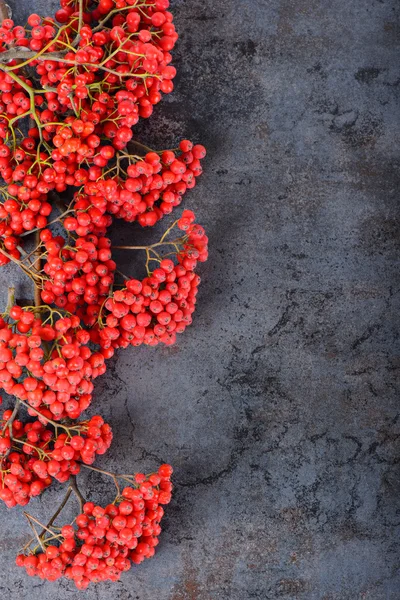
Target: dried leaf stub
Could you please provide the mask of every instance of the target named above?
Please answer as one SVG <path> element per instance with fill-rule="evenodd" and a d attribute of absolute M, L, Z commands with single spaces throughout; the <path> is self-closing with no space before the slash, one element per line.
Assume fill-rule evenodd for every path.
<path fill-rule="evenodd" d="M 0 18 L 2 22 L 5 19 L 11 19 L 12 17 L 12 11 L 11 7 L 2 0 L 0 0 Z"/>

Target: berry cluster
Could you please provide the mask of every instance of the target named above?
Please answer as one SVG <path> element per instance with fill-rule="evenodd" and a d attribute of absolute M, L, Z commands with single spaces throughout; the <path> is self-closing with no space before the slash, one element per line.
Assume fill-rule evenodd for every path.
<path fill-rule="evenodd" d="M 0 71 L 0 137 L 6 142 L 0 146 L 0 172 L 8 187 L 6 191 L 10 201 L 0 216 L 3 228 L 0 234 L 4 239 L 44 226 L 51 211 L 47 195 L 52 190 L 62 193 L 69 186 L 80 187 L 88 181 L 106 180 L 109 162 L 121 158 L 118 153 L 124 150 L 133 137 L 132 127 L 142 118 L 148 118 L 163 94 L 173 91 L 172 80 L 176 74 L 170 53 L 178 37 L 167 0 L 80 2 L 68 0 L 56 15 L 59 25 L 51 17 L 29 16 L 27 29 L 15 25 L 11 19 L 5 19 L 0 30 L 0 53 L 10 58 L 4 71 Z M 151 225 L 178 204 L 186 188 L 194 186 L 194 177 L 202 173 L 199 161 L 205 154 L 204 148 L 185 142 L 181 161 L 176 160 L 173 152 L 165 153 L 163 168 L 157 154 L 153 153 L 158 161 L 147 173 L 148 177 L 140 186 L 143 191 L 137 207 L 130 196 L 128 187 L 122 196 L 107 198 L 107 209 L 131 222 L 139 215 L 141 224 Z M 20 140 L 18 134 L 21 123 L 28 117 L 34 120 L 27 138 Z M 4 249 L 20 259 L 16 244 L 12 239 Z M 12 57 L 19 46 L 31 50 L 23 53 L 23 62 Z M 29 79 L 23 69 L 28 65 L 35 71 L 35 76 Z M 163 173 L 152 183 L 153 175 L 163 169 Z M 6 262 L 11 259 L 3 252 L 2 261 Z M 111 223 L 106 219 L 102 219 L 103 228 Z M 117 187 L 124 190 L 124 183 L 117 181 Z"/>
<path fill-rule="evenodd" d="M 47 224 L 48 218 L 52 211 L 52 207 L 48 200 L 48 194 L 51 188 L 46 180 L 45 172 L 41 172 L 28 154 L 29 137 L 15 149 L 13 157 L 11 148 L 5 144 L 0 144 L 0 176 L 8 186 L 2 190 L 5 200 L 0 206 L 0 235 L 4 252 L 0 254 L 0 264 L 6 264 L 13 258 L 18 259 L 22 256 L 17 246 L 21 243 L 20 236 L 37 228 L 44 228 Z M 44 156 L 39 157 L 45 161 Z"/>
<path fill-rule="evenodd" d="M 200 277 L 194 272 L 198 263 L 207 260 L 208 252 L 208 239 L 203 228 L 194 223 L 195 217 L 192 211 L 186 210 L 176 224 L 179 229 L 185 233 L 182 237 L 171 242 L 165 241 L 164 246 L 180 246 L 176 264 L 169 258 L 159 259 L 159 266 L 147 277 L 141 281 L 134 279 L 126 280 L 126 288 L 117 291 L 104 303 L 104 327 L 99 330 L 98 341 L 103 349 L 143 345 L 155 346 L 160 342 L 171 346 L 176 340 L 176 334 L 183 332 L 192 321 Z"/>
<path fill-rule="evenodd" d="M 94 325 L 100 306 L 110 293 L 114 278 L 116 264 L 111 258 L 111 243 L 109 239 L 104 237 L 98 237 L 92 234 L 76 239 L 74 247 L 65 247 L 65 239 L 61 236 L 53 236 L 47 228 L 40 233 L 47 252 L 47 261 L 44 267 L 44 271 L 48 277 L 44 284 L 41 299 L 47 304 L 55 304 L 74 314 L 82 304 L 85 308 L 78 313 L 81 318 L 85 317 L 85 325 Z"/>
<path fill-rule="evenodd" d="M 162 465 L 156 474 L 148 475 L 138 474 L 132 478 L 134 484 L 124 488 L 114 503 L 108 505 L 104 508 L 91 502 L 83 504 L 83 512 L 77 516 L 75 522 L 78 529 L 68 524 L 61 527 L 61 533 L 56 536 L 58 544 L 44 540 L 44 550 L 34 554 L 20 554 L 15 561 L 19 567 L 24 567 L 28 575 L 54 581 L 63 577 L 73 580 L 78 589 L 86 589 L 91 582 L 109 581 L 118 581 L 122 573 L 130 569 L 132 563 L 137 564 L 154 555 L 161 529 L 160 523 L 164 513 L 162 506 L 170 502 L 172 487 L 170 480 L 172 469 L 169 465 Z"/>
<path fill-rule="evenodd" d="M 106 371 L 104 356 L 89 349 L 90 334 L 80 327 L 80 319 L 76 315 L 62 316 L 56 320 L 57 313 L 51 311 L 49 316 L 45 321 L 32 310 L 15 305 L 11 307 L 8 316 L 0 317 L 0 388 L 19 399 L 27 402 L 34 409 L 33 416 L 39 413 L 46 417 L 58 421 L 66 417 L 75 419 L 90 405 L 93 388 L 93 379 Z"/>
<path fill-rule="evenodd" d="M 21 421 L 16 419 L 11 422 L 12 410 L 8 410 L 3 413 L 3 418 L 0 424 L 2 431 L 0 439 L 0 453 L 2 468 L 2 479 L 0 487 L 0 499 L 4 501 L 7 507 L 11 508 L 17 505 L 25 506 L 31 498 L 40 495 L 44 489 L 50 485 L 52 480 L 50 476 L 41 477 L 36 471 L 35 464 L 40 457 L 46 456 L 46 449 L 53 438 L 53 432 L 38 420 L 25 424 Z"/>
<path fill-rule="evenodd" d="M 86 422 L 80 423 L 73 428 L 74 435 L 70 436 L 70 432 L 59 435 L 56 440 L 54 445 L 54 449 L 50 454 L 51 460 L 47 466 L 48 473 L 59 481 L 66 481 L 68 478 L 60 474 L 66 471 L 77 475 L 76 464 L 79 461 L 89 465 L 93 463 L 97 454 L 100 455 L 104 454 L 110 446 L 112 439 L 112 432 L 110 426 L 99 416 L 95 416 Z M 69 461 L 68 469 L 65 468 L 64 461 Z"/>
<path fill-rule="evenodd" d="M 21 306 L 11 296 L 7 309 L 0 318 L 0 389 L 14 397 L 14 410 L 5 410 L 0 426 L 0 497 L 8 507 L 23 506 L 55 481 L 68 484 L 67 500 L 72 491 L 84 505 L 76 480 L 83 466 L 99 472 L 94 459 L 108 450 L 112 439 L 111 427 L 100 416 L 78 421 L 91 403 L 95 379 L 106 371 L 106 362 L 119 347 L 173 343 L 192 321 L 200 278 L 195 269 L 208 258 L 208 238 L 191 211 L 185 210 L 158 242 L 148 246 L 123 246 L 128 251 L 145 251 L 147 276 L 141 280 L 129 278 L 118 271 L 108 231 L 115 217 L 143 227 L 152 226 L 179 206 L 202 172 L 205 147 L 185 139 L 174 149 L 156 151 L 136 141 L 134 129 L 140 118 L 148 118 L 164 95 L 172 92 L 176 70 L 172 65 L 172 50 L 178 38 L 168 0 L 62 0 L 54 18 L 30 14 L 26 28 L 15 24 L 10 17 L 0 24 L 0 185 L 0 266 L 14 261 L 34 283 L 35 306 Z M 70 525 L 52 531 L 54 519 L 39 532 L 34 528 L 38 521 L 28 515 L 31 528 L 35 529 L 35 546 L 16 560 L 29 574 L 53 581 L 61 577 L 73 579 L 80 590 L 91 582 L 118 579 L 122 572 L 152 556 L 161 530 L 162 506 L 171 500 L 171 467 L 164 465 L 153 475 L 120 476 L 100 471 L 112 477 L 118 492 L 116 500 L 105 508 L 86 502 L 76 520 L 77 529 Z M 35 232 L 35 250 L 24 249 L 24 239 Z M 117 481 L 119 477 L 129 484 L 121 493 Z M 25 409 L 29 420 L 21 420 L 19 411 Z M 170 234 L 176 226 L 179 236 L 171 241 Z"/>
<path fill-rule="evenodd" d="M 2 432 L 0 438 L 0 453 L 3 477 L 0 486 L 0 497 L 9 508 L 19 505 L 24 506 L 29 502 L 31 498 L 40 495 L 51 483 L 53 478 L 62 483 L 68 481 L 71 476 L 80 473 L 81 463 L 90 464 L 94 462 L 96 454 L 104 454 L 110 446 L 112 439 L 111 427 L 99 416 L 92 417 L 90 421 L 78 423 L 70 428 L 64 427 L 66 433 L 55 436 L 47 420 L 40 419 L 24 424 L 19 420 L 13 419 L 11 411 L 4 411 L 2 425 Z"/>
<path fill-rule="evenodd" d="M 158 154 L 154 152 L 148 152 L 143 159 L 136 159 L 126 155 L 129 164 L 124 175 L 108 180 L 99 182 L 96 187 L 105 197 L 107 201 L 107 209 L 109 213 L 128 222 L 138 221 L 141 226 L 152 226 L 165 215 L 170 213 L 181 203 L 184 193 L 195 186 L 196 179 L 203 171 L 199 160 L 205 156 L 205 148 L 200 145 L 193 145 L 189 140 L 183 140 L 180 144 L 181 155 L 177 155 L 174 151 L 170 150 Z"/>

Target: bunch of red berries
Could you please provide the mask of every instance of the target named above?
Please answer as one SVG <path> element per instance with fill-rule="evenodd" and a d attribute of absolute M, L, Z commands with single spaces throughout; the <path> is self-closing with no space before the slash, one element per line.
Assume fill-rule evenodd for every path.
<path fill-rule="evenodd" d="M 83 504 L 83 512 L 75 518 L 77 529 L 68 524 L 61 527 L 61 533 L 51 536 L 48 542 L 43 538 L 43 550 L 34 554 L 22 554 L 18 556 L 16 562 L 18 566 L 24 567 L 28 575 L 54 581 L 62 577 L 73 580 L 79 589 L 86 589 L 90 583 L 104 581 L 118 581 L 122 573 L 130 569 L 132 563 L 137 564 L 154 555 L 161 529 L 160 523 L 164 513 L 162 506 L 170 502 L 172 487 L 170 480 L 172 469 L 169 465 L 162 465 L 156 473 L 149 476 L 138 474 L 132 478 L 132 485 L 125 487 L 114 503 L 108 505 L 104 508 L 91 502 Z"/>
<path fill-rule="evenodd" d="M 24 309 L 16 305 L 11 307 L 8 316 L 0 317 L 0 388 L 31 406 L 35 415 L 39 413 L 44 416 L 58 421 L 67 416 L 75 419 L 89 406 L 93 389 L 93 379 L 106 371 L 103 354 L 93 351 L 89 348 L 90 334 L 80 326 L 80 319 L 76 315 L 62 316 L 56 320 L 58 313 L 50 310 L 50 315 L 45 321 L 31 309 Z"/>
<path fill-rule="evenodd" d="M 23 26 L 15 26 L 12 19 L 5 19 L 0 29 L 0 40 L 4 46 L 14 46 L 28 48 L 34 51 L 38 51 L 42 49 L 43 45 L 54 38 L 56 31 L 52 19 L 48 18 L 42 20 L 38 15 L 31 15 L 28 19 L 29 33 Z"/>
<path fill-rule="evenodd" d="M 86 315 L 85 325 L 94 325 L 101 304 L 109 294 L 113 283 L 116 264 L 111 258 L 111 241 L 104 237 L 98 237 L 93 234 L 82 237 L 76 238 L 74 246 L 65 247 L 65 239 L 61 236 L 53 237 L 50 231 L 46 229 L 40 233 L 47 253 L 47 260 L 44 266 L 44 271 L 48 278 L 45 282 L 41 296 L 43 301 L 47 304 L 55 304 L 71 312 L 75 312 L 79 306 L 84 306 L 85 310 L 78 313 L 81 318 Z"/>
<path fill-rule="evenodd" d="M 37 532 L 38 521 L 28 514 L 29 525 L 35 530 L 35 548 L 29 544 L 16 561 L 31 575 L 50 580 L 72 578 L 80 590 L 95 581 L 118 580 L 122 572 L 152 556 L 161 531 L 162 505 L 170 502 L 172 468 L 165 464 L 153 475 L 118 476 L 92 466 L 97 456 L 106 453 L 112 441 L 111 427 L 97 415 L 88 420 L 78 420 L 91 403 L 95 379 L 106 371 L 106 362 L 119 347 L 173 343 L 192 321 L 200 277 L 195 270 L 208 257 L 208 238 L 191 211 L 185 210 L 157 242 L 149 246 L 123 246 L 127 251 L 145 251 L 147 276 L 139 281 L 118 272 L 108 231 L 115 217 L 147 228 L 178 207 L 201 173 L 205 147 L 185 139 L 173 150 L 155 151 L 135 140 L 134 128 L 140 118 L 148 118 L 164 95 L 173 91 L 174 70 L 171 52 L 178 38 L 168 0 L 62 0 L 54 18 L 30 14 L 26 28 L 16 25 L 10 17 L 0 25 L 0 176 L 4 183 L 0 190 L 0 266 L 14 261 L 35 285 L 35 306 L 19 306 L 12 297 L 0 320 L 0 389 L 14 397 L 14 410 L 5 410 L 0 426 L 0 497 L 8 507 L 26 504 L 55 481 L 68 484 L 66 499 L 56 512 L 57 516 L 72 492 L 84 508 L 72 525 L 54 528 L 54 517 Z M 83 466 L 111 477 L 117 488 L 116 500 L 104 508 L 84 501 L 75 481 Z M 35 250 L 27 252 L 22 243 L 29 233 L 35 233 Z M 24 409 L 30 419 L 23 421 L 18 412 Z M 118 478 L 128 484 L 121 493 Z M 175 226 L 179 231 L 178 237 L 170 239 Z"/>
<path fill-rule="evenodd" d="M 37 167 L 28 153 L 28 144 L 23 143 L 13 152 L 7 144 L 0 144 L 0 175 L 7 185 L 3 190 L 4 201 L 0 206 L 0 238 L 2 242 L 0 246 L 4 251 L 0 255 L 0 264 L 6 264 L 13 258 L 18 259 L 22 256 L 18 247 L 21 242 L 19 237 L 37 228 L 44 228 L 47 224 L 48 218 L 52 211 L 52 207 L 48 200 L 48 194 L 52 187 L 46 179 L 46 174 Z M 47 155 L 40 153 L 40 160 L 45 163 Z"/>
<path fill-rule="evenodd" d="M 203 228 L 194 223 L 195 217 L 192 211 L 186 210 L 176 224 L 179 230 L 184 232 L 183 236 L 173 241 L 165 241 L 162 245 L 181 248 L 177 255 L 177 264 L 169 258 L 157 259 L 159 265 L 145 280 L 128 279 L 124 289 L 118 290 L 105 302 L 101 315 L 104 320 L 103 326 L 99 330 L 97 339 L 102 348 L 137 346 L 143 344 L 154 346 L 160 343 L 171 345 L 176 341 L 176 334 L 181 333 L 191 324 L 194 311 L 200 278 L 195 272 L 198 263 L 207 260 L 208 252 L 208 239 Z"/>
<path fill-rule="evenodd" d="M 110 426 L 99 416 L 94 416 L 88 421 L 77 424 L 66 433 L 60 434 L 56 439 L 54 445 L 54 449 L 50 454 L 51 460 L 47 466 L 48 473 L 60 481 L 65 481 L 69 478 L 59 474 L 68 471 L 77 474 L 77 472 L 72 472 L 70 465 L 67 470 L 63 461 L 70 461 L 76 470 L 75 462 L 79 461 L 89 465 L 94 462 L 96 455 L 101 455 L 105 453 L 111 445 L 112 437 L 112 432 Z M 73 435 L 70 434 L 72 429 Z"/>
<path fill-rule="evenodd" d="M 8 410 L 3 413 L 3 418 L 0 422 L 1 431 L 0 442 L 0 453 L 2 468 L 2 479 L 0 487 L 0 499 L 4 501 L 8 509 L 17 505 L 25 506 L 31 498 L 40 495 L 44 489 L 50 485 L 52 480 L 50 476 L 40 477 L 34 467 L 38 458 L 46 455 L 46 449 L 53 438 L 53 432 L 38 420 L 25 424 L 17 419 L 10 421 L 12 417 L 12 411 Z"/>
<path fill-rule="evenodd" d="M 31 498 L 40 495 L 52 482 L 53 478 L 62 483 L 68 481 L 71 475 L 76 475 L 80 472 L 82 463 L 89 465 L 94 462 L 96 454 L 104 454 L 110 446 L 112 439 L 112 432 L 110 426 L 99 416 L 92 417 L 89 421 L 78 423 L 70 427 L 64 426 L 65 433 L 56 436 L 47 419 L 40 418 L 32 422 L 23 424 L 20 420 L 12 419 L 12 411 L 5 411 L 1 422 L 2 430 L 0 437 L 0 454 L 3 476 L 0 486 L 0 498 L 10 508 L 17 505 L 25 506 Z"/>
<path fill-rule="evenodd" d="M 61 193 L 69 186 L 79 187 L 88 181 L 90 166 L 97 166 L 96 179 L 102 178 L 110 160 L 129 143 L 133 136 L 132 128 L 141 117 L 148 118 L 163 93 L 171 93 L 176 69 L 170 65 L 172 58 L 170 52 L 178 39 L 168 1 L 90 2 L 67 1 L 56 15 L 61 27 L 51 17 L 29 16 L 27 29 L 15 25 L 11 19 L 4 20 L 0 31 L 0 53 L 9 58 L 0 74 L 0 136 L 6 141 L 0 148 L 0 172 L 8 186 L 7 193 L 9 201 L 0 217 L 4 225 L 0 235 L 5 239 L 46 225 L 46 218 L 51 212 L 46 196 L 51 189 Z M 8 253 L 19 260 L 20 255 L 13 240 L 4 245 L 3 264 L 11 260 Z M 20 126 L 28 116 L 34 121 L 26 139 L 19 139 Z M 32 56 L 25 52 L 19 61 L 14 55 L 17 48 L 30 49 Z M 23 68 L 28 65 L 35 70 L 36 76 L 30 79 Z M 154 224 L 154 214 L 146 218 L 142 217 L 143 224 Z M 148 205 L 136 214 L 141 214 L 153 205 Z M 128 220 L 133 220 L 132 215 L 126 213 Z M 195 163 L 191 173 L 197 168 Z"/>
<path fill-rule="evenodd" d="M 203 171 L 199 160 L 205 156 L 205 148 L 200 145 L 193 145 L 189 140 L 183 140 L 180 144 L 180 156 L 171 150 L 165 151 L 160 154 L 153 152 L 148 152 L 143 159 L 127 157 L 128 165 L 124 175 L 119 174 L 112 179 L 99 181 L 96 186 L 99 193 L 103 193 L 107 201 L 107 211 L 113 215 L 128 222 L 138 221 L 141 226 L 152 226 L 165 215 L 171 213 L 181 202 L 186 190 L 195 187 L 196 179 Z"/>

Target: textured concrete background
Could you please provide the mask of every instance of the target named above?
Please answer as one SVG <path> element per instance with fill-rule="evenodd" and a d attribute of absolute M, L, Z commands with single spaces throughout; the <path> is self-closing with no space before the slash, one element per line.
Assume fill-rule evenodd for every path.
<path fill-rule="evenodd" d="M 171 461 L 176 470 L 176 493 L 165 520 L 165 528 L 156 558 L 126 574 L 120 584 L 102 585 L 83 594 L 90 600 L 266 600 L 399 600 L 399 405 L 396 396 L 396 375 L 400 365 L 398 321 L 398 223 L 397 198 L 399 155 L 399 5 L 393 0 L 241 0 L 177 0 L 173 3 L 181 38 L 175 55 L 179 73 L 176 92 L 158 107 L 151 121 L 141 127 L 141 136 L 160 147 L 173 146 L 178 138 L 190 135 L 209 148 L 205 175 L 185 203 L 196 210 L 211 236 L 211 258 L 202 269 L 203 281 L 195 323 L 172 349 L 132 349 L 121 352 L 106 375 L 97 382 L 94 408 L 109 418 L 117 434 L 114 445 L 102 464 L 125 470 L 152 468 L 161 461 Z M 81 597 L 68 583 L 46 584 L 28 579 L 13 567 L 15 547 L 26 535 L 21 516 L 1 506 L 1 597 L 17 600 L 64 600 Z M 81 483 L 89 497 L 113 496 L 110 486 L 96 477 Z M 56 488 L 31 504 L 32 513 L 47 513 L 62 491 Z M 116 226 L 113 238 L 156 239 L 151 232 Z M 26 16 L 31 8 L 50 13 L 55 1 L 18 2 L 17 14 Z M 16 277 L 12 268 L 0 271 L 3 284 Z M 26 298 L 31 292 L 21 284 L 19 293 Z"/>

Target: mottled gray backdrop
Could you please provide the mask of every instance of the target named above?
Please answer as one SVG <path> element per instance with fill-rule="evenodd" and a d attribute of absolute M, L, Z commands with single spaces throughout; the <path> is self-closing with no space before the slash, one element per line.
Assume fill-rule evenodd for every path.
<path fill-rule="evenodd" d="M 13 567 L 15 549 L 27 535 L 20 513 L 1 508 L 0 596 L 12 600 L 94 599 L 145 600 L 399 600 L 399 404 L 395 382 L 400 365 L 398 321 L 399 291 L 398 264 L 399 102 L 399 4 L 394 0 L 176 0 L 173 4 L 181 38 L 175 53 L 176 91 L 157 107 L 150 122 L 140 126 L 138 137 L 162 149 L 189 135 L 210 150 L 199 186 L 187 195 L 186 206 L 196 210 L 212 241 L 209 263 L 201 268 L 203 280 L 194 326 L 171 348 L 123 350 L 97 385 L 93 411 L 102 411 L 117 432 L 110 454 L 99 463 L 120 470 L 152 469 L 162 461 L 170 461 L 176 469 L 176 492 L 165 519 L 165 529 L 155 558 L 125 574 L 120 584 L 104 584 L 79 595 L 68 582 L 49 584 L 30 580 Z M 31 10 L 51 14 L 57 4 L 54 0 L 10 1 L 21 19 Z M 114 240 L 156 240 L 156 233 L 116 224 L 112 233 Z M 79 477 L 88 497 L 113 497 L 108 481 Z M 36 515 L 48 514 L 62 492 L 56 487 L 30 505 Z M 3 288 L 18 275 L 11 266 L 0 271 Z M 120 256 L 126 271 L 135 272 L 134 260 Z M 31 296 L 28 284 L 19 283 L 20 297 Z"/>

